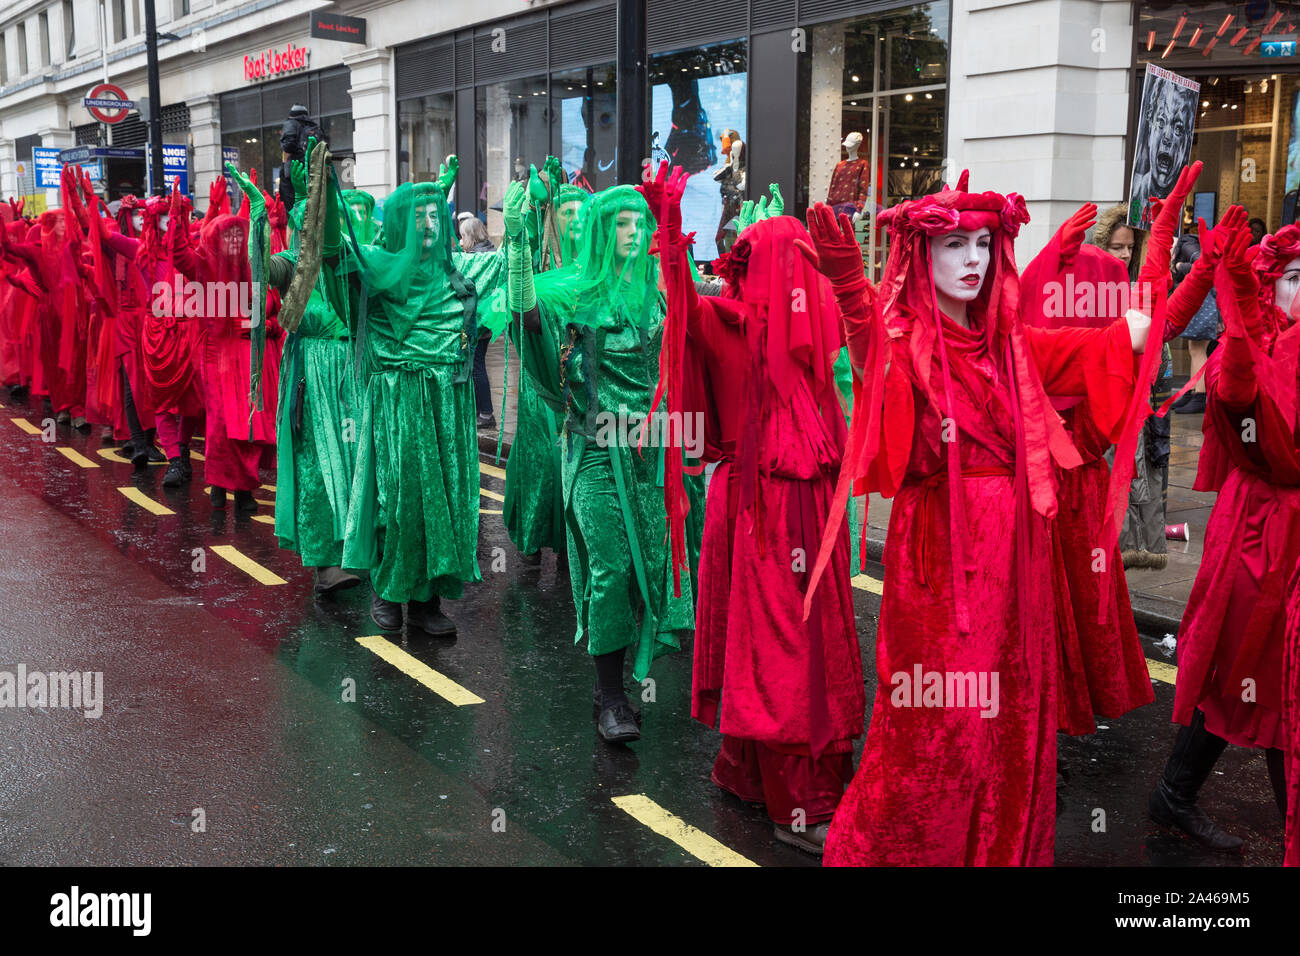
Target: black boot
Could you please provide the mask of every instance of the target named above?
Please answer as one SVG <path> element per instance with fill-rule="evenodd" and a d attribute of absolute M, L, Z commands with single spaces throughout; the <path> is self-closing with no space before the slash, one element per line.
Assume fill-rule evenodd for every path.
<path fill-rule="evenodd" d="M 1285 752 L 1279 748 L 1268 748 L 1266 752 L 1266 759 L 1269 775 L 1277 805 L 1284 819 L 1287 813 L 1287 783 L 1285 775 Z"/>
<path fill-rule="evenodd" d="M 639 723 L 624 690 L 623 675 L 626 648 L 617 651 L 594 656 L 593 661 L 597 674 L 597 691 L 599 695 L 599 711 L 596 716 L 598 733 L 606 743 L 627 743 L 641 739 Z"/>
<path fill-rule="evenodd" d="M 400 604 L 384 600 L 374 590 L 372 585 L 372 591 L 370 615 L 375 624 L 382 630 L 391 632 L 400 631 L 402 627 L 402 608 Z"/>
<path fill-rule="evenodd" d="M 211 506 L 215 509 L 225 509 L 227 502 L 227 493 L 224 487 L 213 485 L 209 490 Z"/>
<path fill-rule="evenodd" d="M 192 479 L 192 470 L 189 445 L 181 444 L 178 446 L 179 454 L 179 458 L 183 475 L 183 480 L 187 482 Z"/>
<path fill-rule="evenodd" d="M 1184 834 L 1203 847 L 1218 852 L 1241 852 L 1243 841 L 1219 828 L 1196 804 L 1198 793 L 1228 743 L 1205 729 L 1203 712 L 1196 710 L 1190 727 L 1180 728 L 1162 777 L 1151 794 L 1149 802 L 1149 813 L 1152 820 L 1162 826 Z"/>
<path fill-rule="evenodd" d="M 440 597 L 435 595 L 427 602 L 410 601 L 407 610 L 408 633 L 414 629 L 431 636 L 440 637 L 451 637 L 457 634 L 456 624 L 440 611 Z"/>
<path fill-rule="evenodd" d="M 339 566 L 317 567 L 315 571 L 314 590 L 315 594 L 322 596 L 330 595 L 336 592 L 354 587 L 361 583 L 361 579 L 357 576 L 344 571 Z"/>
<path fill-rule="evenodd" d="M 187 479 L 180 456 L 171 460 L 165 472 L 162 482 L 163 487 L 172 488 L 180 487 Z"/>
<path fill-rule="evenodd" d="M 236 490 L 234 494 L 236 514 L 255 514 L 258 509 L 258 505 L 253 496 L 252 491 L 246 491 Z"/>

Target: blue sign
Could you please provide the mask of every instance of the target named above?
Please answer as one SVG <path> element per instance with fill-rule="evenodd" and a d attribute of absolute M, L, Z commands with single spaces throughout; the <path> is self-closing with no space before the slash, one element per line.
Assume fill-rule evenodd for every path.
<path fill-rule="evenodd" d="M 52 147 L 33 147 L 33 165 L 35 173 L 35 189 L 59 189 L 61 184 L 61 173 L 63 165 L 59 158 L 60 149 Z"/>
<path fill-rule="evenodd" d="M 65 164 L 84 164 L 95 159 L 113 158 L 118 159 L 130 159 L 143 160 L 145 150 L 137 148 L 103 147 L 93 146 L 79 146 L 58 151 L 59 161 Z"/>
<path fill-rule="evenodd" d="M 226 164 L 231 163 L 238 169 L 240 162 L 240 152 L 238 147 L 230 146 L 222 146 L 222 169 L 227 182 L 227 189 L 231 205 L 231 212 L 236 214 L 240 211 L 243 195 L 239 187 L 226 169 Z"/>
<path fill-rule="evenodd" d="M 189 151 L 187 146 L 163 144 L 162 148 L 163 152 L 163 171 L 166 191 L 170 192 L 173 182 L 179 177 L 179 189 L 182 194 L 189 194 L 188 170 L 189 162 Z"/>
<path fill-rule="evenodd" d="M 1260 57 L 1290 57 L 1296 55 L 1296 40 L 1291 38 L 1269 38 L 1262 41 L 1260 47 Z"/>
<path fill-rule="evenodd" d="M 81 164 L 81 169 L 89 176 L 92 181 L 102 181 L 104 178 L 104 169 L 101 161 L 95 161 Z"/>

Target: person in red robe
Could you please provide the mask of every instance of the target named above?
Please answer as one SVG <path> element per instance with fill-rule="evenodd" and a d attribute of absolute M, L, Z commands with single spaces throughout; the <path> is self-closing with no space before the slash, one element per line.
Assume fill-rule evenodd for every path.
<path fill-rule="evenodd" d="M 22 263 L 0 255 L 0 273 L 4 278 L 8 297 L 5 304 L 8 332 L 12 346 L 15 380 L 10 383 L 12 400 L 22 400 L 29 394 L 43 395 L 36 386 L 39 361 L 36 345 L 37 339 L 36 316 L 41 294 Z M 23 201 L 15 202 L 11 200 L 3 208 L 12 218 L 5 227 L 5 236 L 0 237 L 0 242 L 18 243 L 24 241 L 31 227 L 30 222 L 22 216 Z"/>
<path fill-rule="evenodd" d="M 266 362 L 261 380 L 261 409 L 254 408 L 251 400 L 252 362 L 250 342 L 252 281 L 248 253 L 248 220 L 222 213 L 204 223 L 197 247 L 192 243 L 179 192 L 173 191 L 171 203 L 171 227 L 168 231 L 175 268 L 184 276 L 201 284 L 205 299 L 200 320 L 199 375 L 206 413 L 205 476 L 210 485 L 213 508 L 225 507 L 227 491 L 234 491 L 236 512 L 249 515 L 258 509 L 252 493 L 260 484 L 259 463 L 266 446 L 274 447 L 278 362 Z M 278 326 L 268 322 L 267 337 L 270 341 L 281 336 Z"/>
<path fill-rule="evenodd" d="M 764 803 L 779 840 L 820 855 L 831 819 L 852 774 L 853 739 L 861 735 L 865 708 L 861 656 L 853 613 L 847 527 L 840 529 L 826 585 L 816 595 L 811 616 L 804 621 L 802 609 L 809 567 L 827 520 L 846 436 L 832 365 L 844 341 L 831 285 L 817 272 L 808 234 L 798 220 L 784 216 L 759 221 L 743 231 L 725 259 L 726 293 L 722 296 L 698 296 L 686 256 L 691 240 L 681 234 L 681 195 L 687 178 L 679 167 L 665 183 L 666 161 L 657 178 L 641 188 L 660 225 L 657 240 L 668 306 L 660 382 L 671 387 L 669 414 L 689 407 L 704 424 L 705 460 L 718 461 L 707 498 L 700 563 L 691 716 L 723 733 L 712 781 L 744 801 Z M 684 350 L 673 348 L 675 331 L 684 331 Z M 676 362 L 684 380 L 671 382 Z"/>
<path fill-rule="evenodd" d="M 1057 470 L 1059 508 L 1055 528 L 1057 619 L 1059 642 L 1060 730 L 1074 736 L 1096 731 L 1095 714 L 1113 719 L 1155 700 L 1132 609 L 1124 570 L 1117 542 L 1105 561 L 1098 562 L 1096 551 L 1102 539 L 1110 469 L 1105 456 L 1112 443 L 1098 429 L 1083 397 L 1053 398 L 1053 403 L 1084 463 L 1076 468 Z M 1067 221 L 1021 275 L 1020 316 L 1026 326 L 1045 328 L 1105 328 L 1123 313 L 1129 298 L 1128 270 L 1121 260 L 1083 241 L 1098 207 L 1087 203 Z M 1247 218 L 1243 207 L 1231 207 L 1213 232 L 1201 231 L 1204 254 L 1167 301 L 1165 341 L 1181 334 L 1209 291 L 1224 238 Z"/>
<path fill-rule="evenodd" d="M 1028 215 L 1020 196 L 966 192 L 964 173 L 957 187 L 895 207 L 881 215 L 891 234 L 889 261 L 874 302 L 865 297 L 861 273 L 833 278 L 855 375 L 854 417 L 830 525 L 814 570 L 813 588 L 835 545 L 833 534 L 850 490 L 894 496 L 885 551 L 885 577 L 877 645 L 878 688 L 861 765 L 831 824 L 824 862 L 829 865 L 1044 865 L 1053 862 L 1059 681 L 1055 622 L 1053 520 L 1056 514 L 1056 468 L 1082 464 L 1047 396 L 1086 398 L 1097 429 L 1113 441 L 1132 430 L 1139 371 L 1133 355 L 1144 350 L 1152 319 L 1135 309 L 1103 329 L 1034 329 L 1020 322 L 1013 240 Z M 857 249 L 850 223 L 819 204 L 809 214 L 810 229 L 823 262 Z"/>
<path fill-rule="evenodd" d="M 1207 526 L 1205 550 L 1178 636 L 1178 672 L 1173 720 L 1182 725 L 1166 767 L 1150 798 L 1149 813 L 1155 822 L 1186 835 L 1209 850 L 1238 852 L 1243 841 L 1223 831 L 1196 804 L 1198 792 L 1227 744 L 1263 749 L 1276 800 L 1285 817 L 1287 804 L 1285 770 L 1288 735 L 1283 676 L 1288 582 L 1300 558 L 1300 430 L 1297 423 L 1296 375 L 1300 330 L 1293 315 L 1300 281 L 1300 226 L 1286 226 L 1249 251 L 1250 234 L 1243 224 L 1220 261 L 1215 276 L 1217 298 L 1227 331 L 1206 366 L 1207 404 L 1195 490 L 1219 492 Z"/>
<path fill-rule="evenodd" d="M 44 212 L 29 232 L 25 242 L 9 242 L 6 234 L 4 253 L 11 261 L 23 266 L 39 299 L 35 313 L 34 360 L 41 367 L 34 374 L 35 394 L 48 396 L 57 422 L 64 423 L 71 420 L 75 427 L 84 428 L 87 314 L 83 291 L 84 267 L 74 231 L 70 232 L 64 210 L 55 209 Z"/>
<path fill-rule="evenodd" d="M 1285 760 L 1286 794 L 1286 820 L 1284 834 L 1284 866 L 1300 866 L 1300 561 L 1292 574 L 1288 590 L 1289 596 L 1284 652 L 1284 718 L 1288 743 Z"/>

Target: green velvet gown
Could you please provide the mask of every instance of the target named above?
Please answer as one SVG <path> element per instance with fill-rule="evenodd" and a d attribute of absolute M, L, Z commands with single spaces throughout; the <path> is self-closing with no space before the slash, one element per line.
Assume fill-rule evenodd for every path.
<path fill-rule="evenodd" d="M 281 361 L 279 401 L 277 407 L 277 488 L 274 528 L 281 547 L 298 552 L 305 567 L 330 567 L 342 565 L 344 534 L 354 470 L 361 411 L 353 368 L 353 350 L 349 325 L 330 305 L 319 284 L 310 297 L 297 331 L 288 334 Z M 291 251 L 279 256 L 291 263 L 295 262 L 303 204 L 298 204 L 290 218 L 294 228 Z"/>
<path fill-rule="evenodd" d="M 562 492 L 570 561 L 570 576 L 577 619 L 575 643 L 587 636 L 589 654 L 599 655 L 635 646 L 633 677 L 639 681 L 647 675 L 653 658 L 681 648 L 677 632 L 694 630 L 693 574 L 681 574 L 681 595 L 675 595 L 667 538 L 662 483 L 662 449 L 647 446 L 643 455 L 623 442 L 596 442 L 598 412 L 648 411 L 657 383 L 663 306 L 656 304 L 650 329 L 643 329 L 595 304 L 595 326 L 570 325 L 571 311 L 562 295 L 551 302 L 539 291 L 542 332 L 522 334 L 524 364 L 543 401 L 564 417 L 561 462 Z M 700 479 L 687 478 L 694 502 L 691 514 L 703 517 L 703 497 Z M 697 568 L 701 525 L 693 521 L 692 569 Z"/>
<path fill-rule="evenodd" d="M 344 539 L 343 567 L 369 571 L 372 585 L 382 599 L 398 603 L 462 597 L 464 582 L 481 580 L 476 555 L 479 519 L 479 473 L 475 411 L 470 371 L 477 334 L 478 311 L 506 278 L 505 254 L 472 256 L 451 252 L 451 222 L 440 191 L 417 193 L 416 184 L 404 184 L 387 200 L 380 243 L 344 253 L 330 275 L 347 283 L 327 282 L 333 300 L 346 293 L 351 313 L 362 316 L 357 338 L 362 387 L 357 456 Z M 424 204 L 437 210 L 432 234 L 415 209 Z M 363 286 L 368 298 L 363 314 L 360 303 Z"/>

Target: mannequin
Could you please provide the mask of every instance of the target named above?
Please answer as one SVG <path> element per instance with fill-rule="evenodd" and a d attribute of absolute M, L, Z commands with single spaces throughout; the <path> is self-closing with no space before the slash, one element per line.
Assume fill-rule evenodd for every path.
<path fill-rule="evenodd" d="M 847 158 L 838 163 L 832 177 L 826 202 L 838 214 L 842 213 L 855 216 L 862 212 L 868 197 L 870 186 L 870 164 L 868 160 L 859 158 L 858 153 L 863 140 L 862 133 L 854 131 L 848 134 L 842 144 L 847 151 Z"/>
<path fill-rule="evenodd" d="M 714 175 L 715 181 L 719 182 L 722 199 L 722 209 L 715 240 L 719 254 L 725 252 L 724 235 L 730 222 L 740 211 L 747 184 L 747 168 L 746 145 L 740 138 L 739 132 L 733 129 L 726 129 L 719 137 L 722 144 L 722 151 L 726 157 L 724 164 Z"/>

